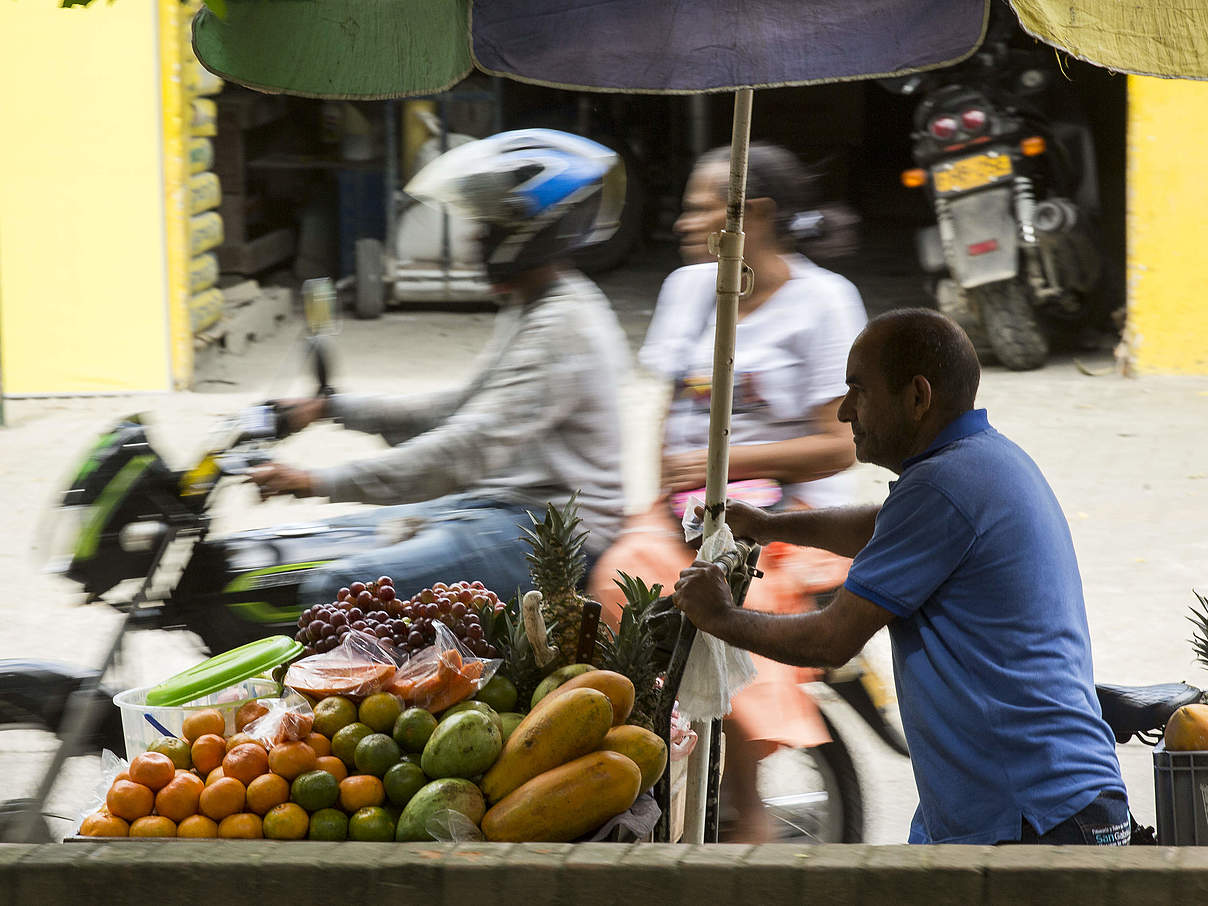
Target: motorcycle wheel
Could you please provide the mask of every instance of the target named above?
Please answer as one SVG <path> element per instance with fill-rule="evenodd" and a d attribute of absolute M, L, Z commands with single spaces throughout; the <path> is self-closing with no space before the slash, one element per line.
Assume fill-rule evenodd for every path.
<path fill-rule="evenodd" d="M 782 748 L 763 759 L 757 768 L 757 788 L 777 828 L 778 836 L 774 843 L 858 843 L 863 841 L 864 817 L 861 788 L 851 755 L 831 721 L 825 720 L 832 742 L 808 748 Z"/>
<path fill-rule="evenodd" d="M 1008 280 L 972 288 L 967 291 L 980 315 L 990 346 L 999 362 L 1009 369 L 1017 371 L 1032 370 L 1042 367 L 1047 359 L 1049 344 L 1023 284 L 1017 280 Z"/>

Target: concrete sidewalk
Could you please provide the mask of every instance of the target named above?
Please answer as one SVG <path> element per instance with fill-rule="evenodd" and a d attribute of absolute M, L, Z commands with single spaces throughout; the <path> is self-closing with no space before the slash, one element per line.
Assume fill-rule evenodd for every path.
<path fill-rule="evenodd" d="M 979 401 L 996 427 L 1027 449 L 1046 473 L 1069 519 L 1082 567 L 1099 679 L 1116 683 L 1208 682 L 1187 640 L 1192 585 L 1208 579 L 1208 466 L 1202 434 L 1208 423 L 1208 378 L 1089 376 L 1067 356 L 1029 374 L 986 368 Z M 311 392 L 314 383 L 298 360 L 300 319 L 276 336 L 252 345 L 242 357 L 228 356 L 199 378 L 196 392 L 140 397 L 6 401 L 9 426 L 0 430 L 0 626 L 0 656 L 48 657 L 86 664 L 98 661 L 118 617 L 104 609 L 76 607 L 70 586 L 39 573 L 27 554 L 39 514 L 90 441 L 120 415 L 148 411 L 154 438 L 174 467 L 183 467 L 218 418 L 264 398 Z M 491 314 L 391 312 L 376 322 L 345 321 L 337 338 L 335 384 L 341 389 L 398 393 L 445 385 L 463 378 L 490 329 Z M 904 842 L 915 800 L 909 765 L 840 714 L 841 729 L 854 735 L 868 813 L 867 838 L 876 843 Z M 650 377 L 636 373 L 626 387 L 626 480 L 631 506 L 640 507 L 653 492 L 660 396 Z M 139 633 L 129 642 L 120 682 L 131 686 L 157 680 L 200 659 L 197 643 L 181 633 Z M 601 281 L 616 305 L 634 349 L 641 342 L 660 280 L 674 263 L 654 256 Z M 260 505 L 249 487 L 228 490 L 216 515 L 218 531 L 302 520 L 334 509 L 328 504 L 278 500 Z M 277 448 L 282 461 L 324 465 L 381 448 L 378 441 L 318 425 Z M 0 738 L 0 776 L 14 777 L 13 796 L 31 785 L 48 741 Z M 1134 743 L 1120 750 L 1138 817 L 1153 822 L 1152 767 L 1149 750 Z M 87 762 L 62 787 L 58 802 L 65 813 L 76 814 L 92 783 Z M 891 475 L 875 467 L 858 466 L 861 499 L 881 500 Z M 1111 368 L 1110 352 L 1103 351 L 1083 363 L 1092 370 Z M 885 295 L 867 299 L 870 311 L 888 307 Z"/>

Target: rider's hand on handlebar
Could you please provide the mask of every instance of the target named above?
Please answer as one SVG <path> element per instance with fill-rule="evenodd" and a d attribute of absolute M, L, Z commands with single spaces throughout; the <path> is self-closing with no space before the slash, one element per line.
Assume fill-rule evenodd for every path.
<path fill-rule="evenodd" d="M 770 514 L 760 508 L 735 499 L 726 499 L 725 521 L 735 538 L 747 539 L 760 544 L 765 543 L 768 533 Z M 704 507 L 696 507 L 696 514 L 699 518 L 704 519 Z"/>
<path fill-rule="evenodd" d="M 310 473 L 304 470 L 276 463 L 270 463 L 266 465 L 256 467 L 248 471 L 248 479 L 258 486 L 261 499 L 264 500 L 274 496 L 289 494 L 298 497 L 314 496 L 314 482 Z"/>
<path fill-rule="evenodd" d="M 272 404 L 284 420 L 289 433 L 296 433 L 314 422 L 327 416 L 328 397 L 316 397 L 312 398 L 293 398 L 273 400 Z"/>
<path fill-rule="evenodd" d="M 700 489 L 706 482 L 707 450 L 702 449 L 664 455 L 662 462 L 661 480 L 664 491 L 670 493 Z"/>
<path fill-rule="evenodd" d="M 676 607 L 684 613 L 697 628 L 725 639 L 723 627 L 727 613 L 733 609 L 733 598 L 725 572 L 717 565 L 706 561 L 698 560 L 682 571 L 674 587 L 673 601 Z"/>

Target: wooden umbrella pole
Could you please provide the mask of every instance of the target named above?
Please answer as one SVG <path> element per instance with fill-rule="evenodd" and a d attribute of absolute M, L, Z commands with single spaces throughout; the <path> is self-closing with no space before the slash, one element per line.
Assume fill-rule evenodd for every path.
<path fill-rule="evenodd" d="M 724 507 L 727 483 L 737 315 L 739 299 L 743 292 L 743 216 L 745 205 L 748 151 L 753 93 L 752 88 L 736 91 L 733 119 L 729 183 L 725 229 L 709 239 L 718 257 L 716 292 L 716 326 L 711 393 L 710 418 L 706 481 L 706 509 L 703 534 L 707 539 L 724 524 Z"/>
<path fill-rule="evenodd" d="M 741 89 L 735 95 L 731 149 L 730 171 L 725 230 L 710 237 L 710 247 L 718 256 L 716 319 L 706 483 L 706 511 L 702 535 L 707 539 L 725 524 L 724 508 L 726 496 L 738 302 L 744 293 L 743 232 L 748 152 L 753 90 Z M 720 769 L 718 748 L 713 742 L 714 720 L 702 720 L 691 724 L 699 737 L 689 761 L 686 780 L 685 822 L 683 840 L 687 843 L 716 842 L 716 825 L 706 828 L 710 794 L 716 797 Z"/>

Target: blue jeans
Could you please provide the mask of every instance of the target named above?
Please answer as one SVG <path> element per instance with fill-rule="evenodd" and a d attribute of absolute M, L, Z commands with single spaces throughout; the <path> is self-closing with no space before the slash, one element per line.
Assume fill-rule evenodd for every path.
<path fill-rule="evenodd" d="M 366 551 L 308 571 L 299 591 L 299 601 L 304 607 L 333 601 L 338 590 L 354 581 L 371 581 L 382 575 L 391 576 L 400 595 L 406 598 L 437 582 L 479 581 L 506 601 L 519 590 L 532 588 L 525 555 L 530 549 L 519 528 L 532 525 L 525 507 L 464 495 L 451 495 L 420 503 L 386 507 L 331 520 L 332 525 L 385 527 L 403 520 L 413 520 L 414 534 L 392 545 Z M 541 516 L 541 508 L 533 506 L 534 515 Z"/>
<path fill-rule="evenodd" d="M 1017 841 L 1003 842 L 1038 845 L 1129 845 L 1131 822 L 1126 798 L 1122 793 L 1106 790 L 1081 811 L 1057 825 L 1045 834 L 1038 834 L 1025 818 L 1022 822 L 1021 838 Z"/>

